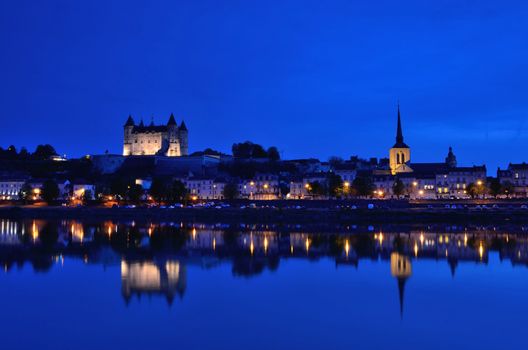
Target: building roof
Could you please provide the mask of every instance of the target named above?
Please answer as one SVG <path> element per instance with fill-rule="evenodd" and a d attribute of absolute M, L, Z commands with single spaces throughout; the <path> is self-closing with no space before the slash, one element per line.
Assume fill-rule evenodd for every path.
<path fill-rule="evenodd" d="M 448 166 L 444 163 L 410 163 L 409 165 L 415 175 L 433 174 L 442 173 L 447 173 L 448 169 Z"/>
<path fill-rule="evenodd" d="M 523 163 L 519 163 L 515 164 L 514 163 L 510 163 L 508 167 L 509 170 L 528 170 L 528 164 L 524 162 Z"/>
<path fill-rule="evenodd" d="M 449 168 L 449 172 L 475 172 L 479 171 L 482 172 L 486 172 L 486 166 L 484 165 L 480 166 L 462 167 Z"/>

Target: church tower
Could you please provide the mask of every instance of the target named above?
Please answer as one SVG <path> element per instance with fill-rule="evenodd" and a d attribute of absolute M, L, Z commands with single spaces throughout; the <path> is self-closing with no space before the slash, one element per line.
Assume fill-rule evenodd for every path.
<path fill-rule="evenodd" d="M 457 160 L 452 149 L 452 147 L 449 147 L 449 149 L 447 157 L 445 158 L 445 162 L 448 167 L 453 168 L 457 167 Z"/>
<path fill-rule="evenodd" d="M 398 105 L 397 125 L 396 142 L 390 150 L 389 154 L 389 158 L 390 168 L 392 175 L 399 173 L 408 172 L 412 172 L 412 169 L 406 164 L 410 162 L 410 147 L 405 144 L 402 131 L 400 111 L 399 104 Z"/>

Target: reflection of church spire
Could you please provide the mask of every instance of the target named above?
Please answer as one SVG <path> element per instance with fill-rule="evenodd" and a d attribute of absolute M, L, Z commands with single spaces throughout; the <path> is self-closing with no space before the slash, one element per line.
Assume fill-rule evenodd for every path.
<path fill-rule="evenodd" d="M 404 290 L 405 284 L 408 278 L 412 275 L 412 271 L 411 260 L 406 256 L 396 252 L 391 253 L 391 275 L 397 278 L 398 284 L 399 299 L 400 311 L 400 317 L 403 318 L 404 302 Z"/>
<path fill-rule="evenodd" d="M 453 259 L 448 259 L 448 263 L 450 267 L 451 274 L 454 279 L 455 275 L 455 274 L 458 263 L 457 260 Z"/>
<path fill-rule="evenodd" d="M 400 310 L 400 318 L 403 319 L 404 303 L 404 292 L 405 284 L 407 280 L 407 278 L 399 278 L 397 279 L 398 283 L 399 298 Z"/>

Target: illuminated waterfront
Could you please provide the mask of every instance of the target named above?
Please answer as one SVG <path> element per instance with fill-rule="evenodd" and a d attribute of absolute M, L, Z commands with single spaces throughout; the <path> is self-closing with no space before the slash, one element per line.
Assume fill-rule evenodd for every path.
<path fill-rule="evenodd" d="M 126 347 L 131 349 L 170 346 L 185 348 L 336 348 L 340 347 L 377 348 L 445 348 L 449 346 L 485 349 L 523 345 L 521 326 L 528 320 L 525 311 L 528 305 L 524 296 L 528 288 L 528 238 L 525 227 L 471 227 L 444 225 L 384 229 L 373 226 L 332 228 L 324 232 L 312 232 L 300 226 L 199 224 L 168 222 L 96 222 L 27 220 L 19 221 L 0 219 L 0 262 L 5 269 L 0 278 L 0 305 L 3 312 L 3 344 L 8 348 L 34 348 L 41 344 L 62 348 Z M 486 327 L 486 336 L 477 336 Z"/>

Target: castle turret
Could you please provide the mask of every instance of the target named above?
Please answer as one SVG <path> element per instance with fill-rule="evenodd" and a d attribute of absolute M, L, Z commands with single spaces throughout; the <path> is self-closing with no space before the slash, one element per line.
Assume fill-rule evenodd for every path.
<path fill-rule="evenodd" d="M 123 155 L 127 156 L 131 154 L 132 134 L 133 130 L 135 126 L 135 122 L 130 114 L 124 126 L 124 140 Z"/>
<path fill-rule="evenodd" d="M 179 133 L 177 124 L 172 112 L 167 123 L 167 132 L 168 136 L 169 144 L 166 156 L 181 156 L 181 146 L 179 138 Z"/>
<path fill-rule="evenodd" d="M 182 119 L 182 123 L 180 124 L 179 131 L 179 135 L 181 151 L 181 155 L 188 155 L 188 130 L 186 126 L 184 121 Z"/>
<path fill-rule="evenodd" d="M 452 147 L 449 147 L 449 149 L 447 157 L 445 158 L 445 162 L 447 166 L 451 168 L 455 168 L 457 165 L 457 161 L 456 157 L 453 152 Z"/>

